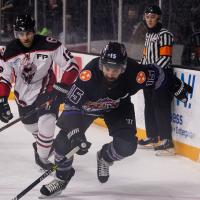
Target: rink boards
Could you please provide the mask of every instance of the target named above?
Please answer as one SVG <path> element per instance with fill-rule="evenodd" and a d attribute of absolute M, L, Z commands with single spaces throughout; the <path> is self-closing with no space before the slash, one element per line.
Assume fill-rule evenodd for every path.
<path fill-rule="evenodd" d="M 197 92 L 200 91 L 200 84 L 199 80 L 200 76 L 200 72 L 199 71 L 184 69 L 175 68 L 175 72 L 179 78 L 180 78 L 193 87 L 193 93 L 188 95 L 188 102 L 185 104 L 179 101 L 174 98 L 172 105 L 172 127 L 173 139 L 175 146 L 176 153 L 182 155 L 191 159 L 195 161 L 200 161 L 200 132 L 199 134 L 200 127 L 200 123 L 198 123 L 200 118 L 200 105 L 199 101 L 200 97 L 200 93 Z M 138 137 L 141 138 L 145 137 L 144 112 L 144 105 L 143 94 L 140 90 L 137 94 L 132 97 L 132 102 L 134 103 L 136 116 L 137 132 Z M 79 65 L 79 66 L 83 67 L 92 59 L 96 56 L 86 54 L 74 53 L 74 55 Z M 58 67 L 55 65 L 54 71 L 59 80 L 61 74 Z M 104 122 L 100 118 L 94 122 L 101 126 L 105 126 Z M 9 99 L 13 99 L 13 94 L 12 92 Z"/>

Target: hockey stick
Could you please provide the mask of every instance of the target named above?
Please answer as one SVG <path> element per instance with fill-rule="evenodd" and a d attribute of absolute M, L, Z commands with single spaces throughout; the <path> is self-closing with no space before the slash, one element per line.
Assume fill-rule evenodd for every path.
<path fill-rule="evenodd" d="M 1 132 L 6 129 L 15 124 L 23 119 L 24 119 L 32 115 L 38 111 L 39 110 L 43 108 L 42 106 L 46 104 L 47 103 L 43 104 L 39 107 L 37 107 L 33 110 L 32 110 L 25 115 L 22 116 L 9 123 L 4 126 L 0 128 L 0 132 Z"/>
<path fill-rule="evenodd" d="M 47 101 L 41 104 L 40 106 L 35 108 L 35 109 L 20 117 L 11 122 L 0 128 L 0 132 L 1 132 L 6 129 L 15 124 L 23 119 L 24 119 L 32 115 L 38 111 L 39 110 L 43 108 L 49 100 L 47 100 Z M 53 85 L 53 88 L 61 93 L 66 95 L 68 92 L 69 91 L 64 88 L 62 88 L 57 85 Z M 58 96 L 55 97 L 58 98 Z"/>
<path fill-rule="evenodd" d="M 20 199 L 27 193 L 32 189 L 38 184 L 51 174 L 53 172 L 61 165 L 66 161 L 64 160 L 71 158 L 80 148 L 81 147 L 77 146 L 69 152 L 65 157 L 65 158 L 61 160 L 59 165 L 55 165 L 49 170 L 48 170 L 41 176 L 32 183 L 20 193 L 15 197 L 11 200 L 18 200 Z M 83 141 L 80 145 L 80 146 L 84 146 L 86 145 Z"/>

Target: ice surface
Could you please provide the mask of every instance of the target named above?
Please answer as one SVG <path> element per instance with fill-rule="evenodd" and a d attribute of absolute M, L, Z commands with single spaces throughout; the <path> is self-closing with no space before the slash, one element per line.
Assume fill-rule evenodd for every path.
<path fill-rule="evenodd" d="M 162 157 L 155 157 L 153 150 L 142 150 L 138 149 L 136 153 L 132 156 L 114 164 L 110 169 L 110 178 L 108 182 L 104 184 L 99 183 L 96 176 L 96 153 L 101 147 L 105 143 L 111 140 L 106 129 L 93 124 L 86 133 L 88 139 L 92 144 L 89 153 L 83 156 L 76 155 L 74 165 L 77 172 L 61 196 L 53 198 L 59 200 L 120 200 L 193 200 L 200 199 L 200 165 L 186 158 L 180 156 Z M 16 124 L 0 133 L 0 200 L 10 200 L 24 189 L 41 175 L 37 167 L 34 162 L 33 150 L 31 145 L 33 141 L 32 135 L 25 130 L 21 122 Z M 36 200 L 40 195 L 39 191 L 42 184 L 49 182 L 54 176 L 50 176 L 21 198 L 27 200 Z M 11 103 L 13 112 L 16 118 L 18 116 L 16 110 L 15 104 Z M 6 124 L 0 122 L 0 127 Z"/>

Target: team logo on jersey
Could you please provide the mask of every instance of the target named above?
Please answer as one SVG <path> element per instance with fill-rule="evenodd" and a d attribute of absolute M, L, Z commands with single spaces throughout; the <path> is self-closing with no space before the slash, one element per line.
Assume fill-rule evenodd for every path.
<path fill-rule="evenodd" d="M 30 84 L 37 70 L 37 66 L 33 63 L 31 63 L 30 59 L 30 55 L 28 52 L 27 55 L 26 53 L 20 62 L 21 70 L 21 76 L 24 81 L 25 84 Z"/>
<path fill-rule="evenodd" d="M 37 54 L 37 59 L 40 60 L 46 60 L 48 57 L 48 55 L 42 54 Z"/>
<path fill-rule="evenodd" d="M 114 109 L 118 107 L 120 102 L 120 99 L 114 100 L 108 97 L 100 99 L 99 100 L 95 102 L 90 101 L 86 102 L 83 106 L 83 109 L 88 112 L 93 112 L 104 111 Z"/>
<path fill-rule="evenodd" d="M 90 80 L 92 75 L 90 70 L 83 70 L 80 74 L 79 76 L 82 81 L 86 81 Z"/>
<path fill-rule="evenodd" d="M 146 76 L 144 72 L 142 71 L 138 72 L 138 73 L 136 77 L 136 79 L 137 83 L 141 84 L 145 82 L 146 80 Z"/>
<path fill-rule="evenodd" d="M 30 84 L 37 70 L 37 66 L 35 64 L 31 63 L 29 64 L 24 66 L 22 72 L 21 76 L 24 81 L 25 84 Z"/>

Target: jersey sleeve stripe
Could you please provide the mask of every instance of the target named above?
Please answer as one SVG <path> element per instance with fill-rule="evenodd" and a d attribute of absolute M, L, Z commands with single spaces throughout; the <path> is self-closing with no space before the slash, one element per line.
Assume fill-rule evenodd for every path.
<path fill-rule="evenodd" d="M 147 54 L 147 48 L 144 47 L 143 50 L 143 55 L 146 56 Z"/>
<path fill-rule="evenodd" d="M 4 78 L 2 77 L 0 77 L 0 84 L 3 83 L 7 85 L 8 85 L 9 88 L 13 88 L 12 87 L 11 83 Z"/>
<path fill-rule="evenodd" d="M 160 56 L 172 56 L 172 46 L 162 46 L 164 47 L 160 47 Z"/>

